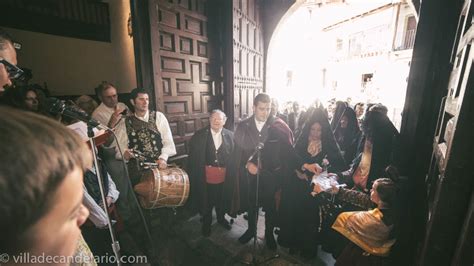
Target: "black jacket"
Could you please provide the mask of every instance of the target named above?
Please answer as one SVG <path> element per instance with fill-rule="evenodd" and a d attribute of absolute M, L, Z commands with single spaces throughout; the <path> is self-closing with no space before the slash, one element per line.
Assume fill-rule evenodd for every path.
<path fill-rule="evenodd" d="M 232 158 L 226 175 L 226 179 L 224 185 L 224 196 L 223 194 L 224 210 L 231 216 L 247 211 L 252 205 L 251 201 L 249 197 L 253 190 L 250 186 L 252 180 L 246 168 L 245 167 L 247 162 L 255 150 L 258 144 L 265 142 L 268 134 L 268 130 L 273 120 L 273 117 L 268 118 L 261 131 L 259 132 L 256 127 L 254 116 L 251 116 L 238 124 L 234 134 L 235 147 L 231 158 Z"/>
<path fill-rule="evenodd" d="M 192 209 L 196 210 L 202 213 L 207 207 L 207 190 L 205 173 L 206 157 L 206 152 L 209 139 L 212 141 L 211 130 L 209 126 L 196 131 L 191 139 L 189 145 L 189 158 L 188 169 L 190 181 L 190 202 Z M 221 133 L 222 135 L 222 146 L 219 148 L 222 149 L 222 154 L 221 163 L 227 168 L 231 155 L 234 149 L 234 136 L 233 132 L 227 129 L 223 128 Z"/>

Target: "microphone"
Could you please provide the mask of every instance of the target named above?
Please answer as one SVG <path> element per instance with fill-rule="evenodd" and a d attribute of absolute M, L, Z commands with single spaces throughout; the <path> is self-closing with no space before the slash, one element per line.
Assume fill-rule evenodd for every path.
<path fill-rule="evenodd" d="M 104 126 L 99 122 L 93 119 L 85 112 L 76 106 L 66 105 L 64 101 L 58 99 L 53 97 L 51 97 L 46 99 L 46 106 L 48 111 L 53 114 L 59 114 L 75 119 L 82 121 L 86 123 L 90 126 L 108 130 L 108 128 Z"/>
<path fill-rule="evenodd" d="M 264 143 L 260 142 L 259 142 L 256 147 L 255 150 L 251 156 L 249 157 L 248 162 L 252 161 L 254 158 L 258 153 L 259 152 L 264 148 Z"/>

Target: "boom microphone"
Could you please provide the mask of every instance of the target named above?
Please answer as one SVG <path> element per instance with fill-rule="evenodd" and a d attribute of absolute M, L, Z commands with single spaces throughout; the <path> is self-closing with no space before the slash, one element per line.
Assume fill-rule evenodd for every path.
<path fill-rule="evenodd" d="M 53 114 L 59 114 L 75 119 L 82 121 L 93 127 L 97 127 L 101 129 L 109 129 L 104 126 L 99 122 L 93 119 L 85 112 L 76 106 L 66 105 L 64 101 L 58 99 L 53 97 L 51 97 L 46 99 L 46 106 L 48 111 Z"/>

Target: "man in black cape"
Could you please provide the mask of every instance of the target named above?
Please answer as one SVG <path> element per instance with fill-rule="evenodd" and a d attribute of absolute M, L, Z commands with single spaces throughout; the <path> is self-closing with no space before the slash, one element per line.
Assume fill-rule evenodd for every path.
<path fill-rule="evenodd" d="M 198 210 L 203 217 L 202 234 L 207 237 L 211 234 L 212 214 L 212 210 L 215 206 L 217 222 L 229 231 L 232 227 L 224 217 L 225 213 L 222 204 L 222 193 L 225 175 L 230 158 L 234 148 L 234 137 L 233 132 L 227 129 L 223 128 L 227 118 L 224 112 L 216 109 L 212 111 L 209 120 L 210 125 L 195 132 L 190 142 L 189 175 L 191 179 L 191 191 L 190 200 L 193 208 Z"/>
<path fill-rule="evenodd" d="M 251 240 L 254 235 L 256 228 L 255 220 L 258 219 L 254 210 L 256 199 L 256 177 L 248 172 L 247 168 L 247 163 L 251 158 L 260 143 L 264 143 L 267 137 L 270 123 L 273 119 L 269 119 L 271 108 L 271 100 L 268 94 L 259 93 L 254 99 L 253 106 L 254 115 L 240 122 L 237 126 L 234 136 L 235 146 L 232 158 L 232 165 L 228 172 L 224 186 L 224 202 L 227 213 L 233 216 L 244 212 L 248 212 L 248 230 L 238 239 L 242 243 L 246 243 Z"/>
<path fill-rule="evenodd" d="M 271 147 L 275 145 L 269 140 L 284 143 L 288 150 L 293 150 L 291 145 L 292 139 L 291 131 L 286 124 L 281 119 L 270 116 L 271 103 L 270 98 L 267 94 L 259 94 L 255 97 L 253 107 L 254 115 L 247 119 L 239 123 L 235 132 L 235 147 L 232 161 L 233 165 L 232 170 L 228 172 L 225 184 L 225 205 L 229 214 L 234 215 L 248 211 L 248 230 L 238 239 L 242 243 L 246 243 L 252 239 L 255 233 L 258 218 L 256 206 L 257 168 L 257 154 L 256 150 L 260 147 L 264 146 L 262 153 L 262 161 L 268 162 L 260 174 L 258 206 L 263 206 L 265 213 L 265 237 L 267 246 L 271 249 L 276 249 L 276 242 L 273 235 L 273 229 L 275 225 L 276 206 L 275 195 L 279 188 L 277 180 L 278 176 L 274 170 L 279 167 L 274 167 L 270 164 L 271 160 L 264 158 L 269 158 Z M 315 165 L 309 166 L 305 166 L 315 171 Z M 272 132 L 272 138 L 269 138 L 269 132 Z M 281 142 L 280 139 L 286 139 Z M 302 164 L 294 163 L 301 166 Z"/>

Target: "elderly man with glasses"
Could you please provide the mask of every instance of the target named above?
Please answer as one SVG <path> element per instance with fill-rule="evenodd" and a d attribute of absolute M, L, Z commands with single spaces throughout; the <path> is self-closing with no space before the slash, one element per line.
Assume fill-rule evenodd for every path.
<path fill-rule="evenodd" d="M 4 30 L 0 28 L 0 92 L 2 92 L 5 86 L 9 86 L 12 84 L 12 80 L 18 78 L 22 75 L 23 71 L 16 66 L 17 62 L 17 57 L 13 42 L 11 38 Z"/>

